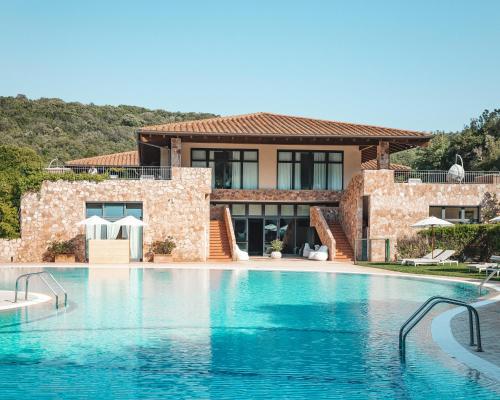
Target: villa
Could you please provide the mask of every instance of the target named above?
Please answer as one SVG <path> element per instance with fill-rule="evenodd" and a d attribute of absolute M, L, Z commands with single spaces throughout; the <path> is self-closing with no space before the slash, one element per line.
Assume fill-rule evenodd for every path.
<path fill-rule="evenodd" d="M 480 205 L 487 192 L 500 194 L 500 176 L 498 172 L 466 172 L 458 182 L 445 171 L 411 171 L 407 166 L 391 165 L 390 155 L 403 150 L 427 145 L 432 135 L 422 132 L 265 113 L 257 113 L 143 127 L 137 131 L 137 150 L 70 161 L 63 167 L 48 169 L 53 172 L 106 173 L 110 179 L 100 182 L 58 180 L 44 182 L 39 193 L 29 193 L 23 196 L 21 206 L 21 239 L 0 241 L 0 260 L 34 262 L 42 260 L 48 244 L 53 240 L 82 238 L 77 260 L 85 261 L 87 232 L 77 221 L 96 215 L 112 221 L 131 214 L 146 223 L 130 240 L 132 260 L 148 260 L 151 243 L 171 235 L 177 243 L 173 258 L 178 261 L 237 260 L 237 247 L 253 256 L 268 255 L 271 241 L 278 238 L 284 241 L 283 254 L 299 256 L 306 242 L 329 246 L 329 260 L 351 261 L 354 257 L 374 260 L 394 258 L 396 238 L 415 232 L 410 226 L 418 220 L 431 215 L 461 223 L 480 221 Z"/>

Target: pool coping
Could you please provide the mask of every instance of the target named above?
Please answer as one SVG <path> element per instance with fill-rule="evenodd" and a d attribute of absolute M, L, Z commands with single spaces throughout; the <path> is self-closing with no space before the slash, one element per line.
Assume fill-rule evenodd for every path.
<path fill-rule="evenodd" d="M 465 310 L 460 307 L 455 307 L 440 314 L 433 319 L 431 326 L 432 339 L 437 343 L 442 350 L 450 356 L 468 367 L 473 369 L 493 380 L 500 382 L 500 366 L 482 358 L 469 351 L 466 347 L 459 343 L 453 334 L 451 324 L 453 318 Z M 483 307 L 500 301 L 500 294 L 496 294 L 494 297 L 471 304 L 475 308 Z M 494 287 L 492 289 L 498 292 L 498 288 Z"/>
<path fill-rule="evenodd" d="M 34 292 L 30 292 L 28 296 L 28 300 L 20 299 L 18 302 L 14 303 L 12 299 L 13 299 L 15 295 L 15 291 L 5 290 L 0 290 L 0 312 L 22 308 L 30 306 L 47 302 L 53 299 L 49 296 L 41 293 Z"/>

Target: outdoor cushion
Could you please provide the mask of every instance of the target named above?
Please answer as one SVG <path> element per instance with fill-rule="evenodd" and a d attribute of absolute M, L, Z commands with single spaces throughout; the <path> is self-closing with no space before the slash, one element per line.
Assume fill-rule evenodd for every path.
<path fill-rule="evenodd" d="M 303 251 L 303 257 L 308 258 L 311 251 L 312 251 L 308 243 L 305 243 Z"/>
<path fill-rule="evenodd" d="M 322 261 L 326 261 L 328 258 L 328 247 L 324 245 L 323 245 L 316 251 L 311 251 L 308 258 L 312 260 Z"/>

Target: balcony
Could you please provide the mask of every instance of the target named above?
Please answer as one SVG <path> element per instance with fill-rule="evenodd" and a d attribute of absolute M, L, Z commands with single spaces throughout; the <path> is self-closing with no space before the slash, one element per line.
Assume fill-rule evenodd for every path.
<path fill-rule="evenodd" d="M 458 178 L 458 177 L 450 175 L 448 171 L 430 170 L 403 170 L 399 171 L 394 171 L 394 182 L 399 183 L 412 183 L 416 184 L 420 183 L 431 184 L 500 184 L 500 172 L 496 171 L 465 171 L 463 177 Z"/>
<path fill-rule="evenodd" d="M 45 172 L 56 174 L 78 174 L 101 175 L 105 176 L 109 179 L 124 180 L 168 180 L 172 179 L 172 171 L 171 167 L 145 166 L 112 166 L 108 167 L 104 166 L 65 166 L 61 167 L 50 167 L 45 169 Z"/>

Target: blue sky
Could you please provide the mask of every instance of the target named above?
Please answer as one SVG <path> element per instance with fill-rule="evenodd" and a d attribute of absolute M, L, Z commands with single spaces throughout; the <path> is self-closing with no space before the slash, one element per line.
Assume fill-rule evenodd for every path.
<path fill-rule="evenodd" d="M 127 104 L 172 110 L 210 112 L 226 115 L 263 111 L 422 130 L 457 130 L 485 109 L 500 108 L 500 0 L 461 1 L 314 1 L 250 1 L 89 1 L 0 1 L 0 95 L 25 94 L 31 98 L 58 97 L 68 101 L 92 102 L 96 104 Z"/>

